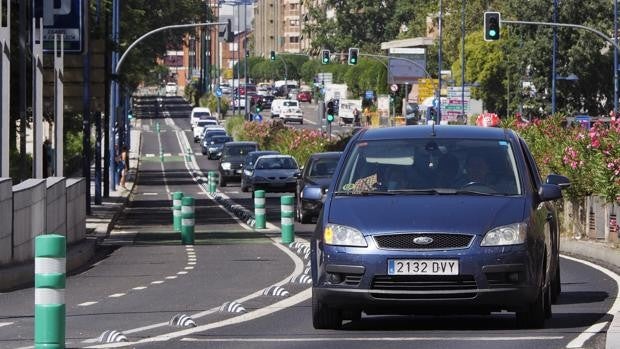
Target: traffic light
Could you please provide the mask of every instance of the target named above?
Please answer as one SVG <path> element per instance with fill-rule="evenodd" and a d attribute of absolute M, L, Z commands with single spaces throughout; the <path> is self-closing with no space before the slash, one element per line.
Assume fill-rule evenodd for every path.
<path fill-rule="evenodd" d="M 229 19 L 227 20 L 226 33 L 226 42 L 230 43 L 234 42 L 234 34 L 232 30 L 232 23 L 231 19 Z"/>
<path fill-rule="evenodd" d="M 333 101 L 329 101 L 327 104 L 327 110 L 326 114 L 327 114 L 326 118 L 328 123 L 332 123 L 334 120 L 334 105 Z"/>
<path fill-rule="evenodd" d="M 256 113 L 260 113 L 262 109 L 262 105 L 261 101 L 258 101 L 256 104 L 255 108 L 256 112 Z"/>
<path fill-rule="evenodd" d="M 250 51 L 248 50 L 245 51 L 245 56 L 246 58 L 250 57 Z"/>
<path fill-rule="evenodd" d="M 330 62 L 330 51 L 328 50 L 322 50 L 322 59 L 321 63 L 324 64 L 329 64 Z"/>
<path fill-rule="evenodd" d="M 276 55 L 275 51 L 272 50 L 270 53 L 270 59 L 273 61 L 277 60 L 276 59 Z"/>
<path fill-rule="evenodd" d="M 500 39 L 500 27 L 501 17 L 499 12 L 484 12 L 484 41 L 494 41 Z"/>
<path fill-rule="evenodd" d="M 359 49 L 357 48 L 349 48 L 348 63 L 350 65 L 356 65 L 358 61 L 358 57 Z"/>
<path fill-rule="evenodd" d="M 129 120 L 133 119 L 133 112 L 131 109 L 128 111 L 128 115 L 127 116 Z"/>

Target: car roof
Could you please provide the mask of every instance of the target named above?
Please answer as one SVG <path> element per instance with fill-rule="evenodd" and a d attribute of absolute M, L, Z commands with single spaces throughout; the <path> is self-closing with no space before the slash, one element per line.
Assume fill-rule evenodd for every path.
<path fill-rule="evenodd" d="M 286 158 L 290 158 L 296 161 L 293 156 L 286 154 L 269 154 L 265 155 L 262 155 L 258 157 L 256 161 L 258 162 L 259 159 L 269 159 Z"/>
<path fill-rule="evenodd" d="M 439 125 L 435 126 L 425 125 L 418 125 L 414 126 L 403 126 L 380 128 L 364 129 L 360 131 L 360 135 L 357 141 L 381 140 L 390 139 L 417 138 L 452 138 L 456 139 L 463 138 L 494 139 L 506 139 L 514 135 L 513 131 L 506 129 L 490 127 L 465 126 L 453 125 Z"/>
<path fill-rule="evenodd" d="M 314 153 L 310 155 L 310 158 L 314 159 L 325 158 L 339 158 L 342 154 L 342 152 L 321 152 L 319 153 Z"/>
<path fill-rule="evenodd" d="M 275 154 L 279 154 L 279 151 L 273 150 L 256 150 L 258 151 L 253 151 L 248 153 L 248 155 L 264 155 Z"/>
<path fill-rule="evenodd" d="M 232 137 L 228 135 L 222 134 L 224 135 L 221 135 L 217 134 L 219 135 L 215 135 L 211 138 L 213 139 L 220 138 L 228 138 L 232 139 Z"/>

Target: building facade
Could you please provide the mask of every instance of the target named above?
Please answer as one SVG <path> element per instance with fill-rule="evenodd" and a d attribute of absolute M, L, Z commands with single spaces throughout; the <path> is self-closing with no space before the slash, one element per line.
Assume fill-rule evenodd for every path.
<path fill-rule="evenodd" d="M 307 8 L 302 4 L 302 0 L 258 0 L 254 5 L 254 26 L 255 30 L 254 41 L 254 55 L 265 57 L 269 57 L 270 51 L 296 53 L 305 52 L 308 46 L 308 41 L 304 39 L 302 34 L 304 19 L 307 13 Z"/>

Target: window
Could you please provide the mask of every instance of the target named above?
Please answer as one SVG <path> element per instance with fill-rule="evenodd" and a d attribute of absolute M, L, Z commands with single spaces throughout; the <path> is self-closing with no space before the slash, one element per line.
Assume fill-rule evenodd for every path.
<path fill-rule="evenodd" d="M 292 36 L 290 37 L 289 38 L 289 42 L 292 43 L 299 43 L 299 37 L 297 36 Z"/>
<path fill-rule="evenodd" d="M 289 21 L 289 25 L 295 27 L 299 26 L 299 21 L 298 19 L 294 19 Z"/>

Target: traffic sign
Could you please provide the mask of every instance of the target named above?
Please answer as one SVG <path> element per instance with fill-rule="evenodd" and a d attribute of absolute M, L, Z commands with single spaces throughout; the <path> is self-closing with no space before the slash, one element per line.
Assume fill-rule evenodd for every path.
<path fill-rule="evenodd" d="M 254 114 L 253 119 L 253 120 L 258 122 L 262 122 L 262 118 L 263 119 L 261 115 L 257 113 L 258 114 Z"/>
<path fill-rule="evenodd" d="M 215 93 L 217 97 L 221 97 L 222 95 L 222 91 L 220 87 L 218 86 L 215 91 Z"/>
<path fill-rule="evenodd" d="M 43 18 L 43 48 L 44 52 L 54 52 L 54 36 L 62 33 L 64 41 L 64 53 L 82 53 L 84 46 L 84 17 L 83 0 L 68 0 L 60 1 L 38 0 L 32 0 L 34 15 L 35 18 Z"/>
<path fill-rule="evenodd" d="M 373 99 L 374 97 L 374 92 L 372 90 L 368 90 L 366 91 L 365 92 L 365 99 Z"/>
<path fill-rule="evenodd" d="M 398 86 L 397 84 L 393 84 L 390 86 L 390 90 L 393 92 L 397 92 L 398 90 Z"/>

